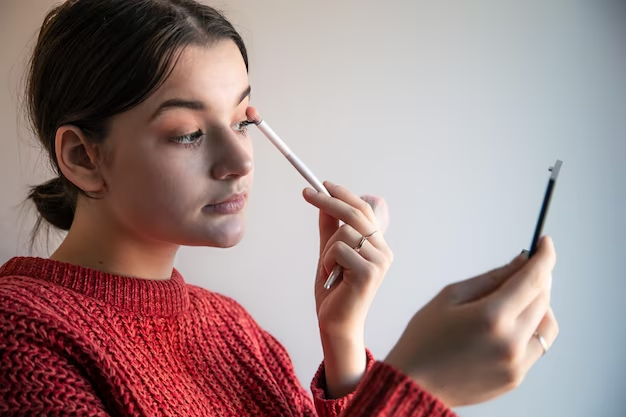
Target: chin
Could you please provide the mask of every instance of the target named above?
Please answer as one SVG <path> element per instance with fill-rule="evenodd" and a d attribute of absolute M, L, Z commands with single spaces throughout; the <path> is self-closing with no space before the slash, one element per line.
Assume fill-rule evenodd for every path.
<path fill-rule="evenodd" d="M 230 248 L 235 246 L 243 239 L 244 235 L 243 231 L 242 233 L 236 235 L 232 235 L 226 236 L 210 245 L 209 246 L 215 247 L 226 248 Z"/>
<path fill-rule="evenodd" d="M 178 242 L 179 245 L 188 246 L 198 246 L 222 248 L 230 248 L 235 246 L 244 238 L 244 229 L 237 233 L 213 233 L 207 236 L 196 236 L 190 239 L 184 239 Z"/>
<path fill-rule="evenodd" d="M 182 233 L 177 240 L 179 245 L 188 246 L 199 246 L 223 248 L 229 248 L 237 245 L 243 239 L 246 229 L 246 217 L 244 212 L 231 216 L 226 216 L 219 218 L 208 219 L 204 218 L 201 222 L 195 221 L 187 224 L 180 229 Z"/>
<path fill-rule="evenodd" d="M 246 229 L 245 218 L 237 218 L 215 225 L 209 229 L 202 245 L 207 246 L 223 248 L 229 248 L 237 245 L 244 237 Z"/>

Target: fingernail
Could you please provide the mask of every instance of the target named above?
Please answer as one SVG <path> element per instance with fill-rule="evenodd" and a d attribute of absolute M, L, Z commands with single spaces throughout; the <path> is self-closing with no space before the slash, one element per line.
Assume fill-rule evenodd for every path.
<path fill-rule="evenodd" d="M 324 184 L 328 186 L 334 187 L 335 185 L 335 184 L 329 181 L 324 181 Z"/>
<path fill-rule="evenodd" d="M 521 252 L 521 254 L 526 255 L 526 257 L 529 253 L 529 251 L 525 249 L 524 248 Z"/>
<path fill-rule="evenodd" d="M 305 187 L 305 194 L 309 196 L 312 196 L 318 193 L 316 190 L 307 187 L 306 189 Z"/>

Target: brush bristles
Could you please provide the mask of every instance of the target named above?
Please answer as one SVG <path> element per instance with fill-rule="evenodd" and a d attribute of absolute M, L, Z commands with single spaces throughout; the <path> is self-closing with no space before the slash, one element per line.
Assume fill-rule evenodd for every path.
<path fill-rule="evenodd" d="M 257 125 L 261 123 L 263 121 L 262 120 L 256 109 L 253 107 L 248 107 L 246 110 L 246 114 L 248 121 L 249 121 Z"/>

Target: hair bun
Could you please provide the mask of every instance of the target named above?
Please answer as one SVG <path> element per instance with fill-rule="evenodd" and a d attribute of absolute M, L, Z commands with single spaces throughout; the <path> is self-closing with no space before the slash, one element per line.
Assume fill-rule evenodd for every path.
<path fill-rule="evenodd" d="M 35 204 L 38 211 L 47 222 L 62 230 L 69 230 L 72 224 L 74 216 L 75 206 L 74 202 L 67 191 L 64 182 L 62 178 L 57 177 L 37 186 L 32 187 L 28 196 Z"/>

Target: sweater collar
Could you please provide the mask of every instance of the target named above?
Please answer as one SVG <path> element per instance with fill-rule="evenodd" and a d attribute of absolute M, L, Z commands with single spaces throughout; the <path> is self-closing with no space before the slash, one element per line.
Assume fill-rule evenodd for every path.
<path fill-rule="evenodd" d="M 173 267 L 171 279 L 163 280 L 154 280 L 118 275 L 72 264 L 49 259 L 34 257 L 14 257 L 0 267 L 0 278 L 6 276 L 17 276 L 28 277 L 46 281 L 55 284 L 115 306 L 120 309 L 130 311 L 141 314 L 167 316 L 175 314 L 188 309 L 190 301 L 186 285 L 182 275 Z"/>

